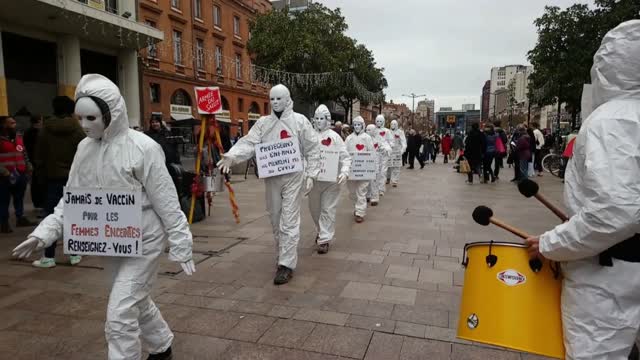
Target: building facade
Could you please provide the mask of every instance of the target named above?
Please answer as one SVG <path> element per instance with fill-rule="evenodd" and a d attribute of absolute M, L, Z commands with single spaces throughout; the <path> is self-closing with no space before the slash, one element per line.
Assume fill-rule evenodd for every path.
<path fill-rule="evenodd" d="M 271 3 L 267 0 L 139 0 L 140 20 L 151 27 L 163 30 L 165 40 L 155 45 L 151 45 L 142 52 L 143 77 L 141 82 L 145 124 L 153 117 L 160 118 L 177 126 L 193 118 L 198 119 L 194 86 L 218 86 L 221 90 L 223 111 L 215 117 L 222 125 L 223 135 L 232 137 L 241 132 L 245 134 L 254 122 L 261 116 L 269 113 L 268 86 L 253 81 L 252 70 L 252 59 L 247 49 L 247 43 L 250 37 L 249 21 L 259 14 L 271 10 Z"/>
<path fill-rule="evenodd" d="M 487 80 L 484 85 L 482 89 L 481 104 L 481 121 L 486 122 L 490 120 L 489 111 L 490 106 L 491 88 L 491 81 Z"/>
<path fill-rule="evenodd" d="M 274 0 L 270 3 L 272 3 L 273 8 L 277 10 L 282 10 L 287 8 L 291 11 L 302 11 L 306 9 L 312 2 L 311 0 Z"/>
<path fill-rule="evenodd" d="M 448 133 L 452 134 L 456 132 L 468 132 L 473 123 L 480 123 L 480 110 L 451 110 L 451 108 L 441 108 L 436 114 L 437 128 L 440 133 Z"/>
<path fill-rule="evenodd" d="M 490 92 L 489 103 L 489 113 L 492 118 L 494 114 L 495 93 L 499 90 L 508 89 L 511 83 L 513 83 L 514 89 L 514 95 L 516 103 L 523 103 L 527 101 L 528 83 L 528 79 L 533 70 L 533 66 L 515 65 L 509 65 L 505 66 L 491 68 Z"/>
<path fill-rule="evenodd" d="M 464 111 L 475 110 L 475 104 L 462 104 L 461 109 Z"/>
<path fill-rule="evenodd" d="M 109 78 L 118 85 L 126 102 L 130 126 L 137 126 L 141 124 L 140 77 L 138 62 L 138 50 L 149 44 L 154 44 L 164 39 L 164 33 L 137 21 L 138 13 L 134 1 L 126 0 L 0 0 L 0 115 L 11 115 L 15 117 L 21 129 L 27 126 L 30 114 L 51 115 L 51 100 L 58 95 L 65 95 L 74 98 L 75 88 L 82 75 L 89 73 L 99 73 Z"/>

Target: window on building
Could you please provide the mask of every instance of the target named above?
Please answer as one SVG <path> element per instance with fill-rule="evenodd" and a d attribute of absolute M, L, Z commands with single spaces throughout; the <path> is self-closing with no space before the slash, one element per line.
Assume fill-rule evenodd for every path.
<path fill-rule="evenodd" d="M 174 60 L 175 64 L 183 65 L 182 42 L 182 33 L 174 29 L 173 34 L 173 40 Z"/>
<path fill-rule="evenodd" d="M 114 14 L 118 14 L 118 7 L 117 0 L 106 0 L 105 3 L 105 7 L 106 11 L 107 11 Z"/>
<path fill-rule="evenodd" d="M 171 0 L 171 7 L 175 9 L 180 9 L 180 0 Z"/>
<path fill-rule="evenodd" d="M 194 17 L 198 19 L 202 19 L 202 0 L 193 0 L 193 11 Z"/>
<path fill-rule="evenodd" d="M 221 10 L 220 6 L 216 5 L 214 5 L 213 10 L 213 18 L 214 26 L 221 28 Z"/>
<path fill-rule="evenodd" d="M 156 59 L 158 57 L 157 44 L 153 43 L 151 43 L 147 48 L 147 57 L 152 58 Z M 145 24 L 150 27 L 156 28 L 156 23 L 150 20 L 145 20 Z"/>
<path fill-rule="evenodd" d="M 234 16 L 233 21 L 234 35 L 239 36 L 240 36 L 240 19 L 238 16 Z"/>
<path fill-rule="evenodd" d="M 204 70 L 204 40 L 200 39 L 196 39 L 196 65 L 198 70 Z"/>
<path fill-rule="evenodd" d="M 222 75 L 223 71 L 223 52 L 222 47 L 218 46 L 216 46 L 215 51 L 216 72 L 216 74 L 221 75 Z"/>
<path fill-rule="evenodd" d="M 189 95 L 185 90 L 179 89 L 174 92 L 174 93 L 171 98 L 171 104 L 187 106 L 191 106 L 191 100 Z"/>
<path fill-rule="evenodd" d="M 239 98 L 238 101 L 238 112 L 244 112 L 244 100 L 243 98 Z"/>
<path fill-rule="evenodd" d="M 160 103 L 160 84 L 154 83 L 150 83 L 150 102 L 153 103 Z"/>
<path fill-rule="evenodd" d="M 242 58 L 241 54 L 236 54 L 235 62 L 236 72 L 236 79 L 242 80 Z"/>

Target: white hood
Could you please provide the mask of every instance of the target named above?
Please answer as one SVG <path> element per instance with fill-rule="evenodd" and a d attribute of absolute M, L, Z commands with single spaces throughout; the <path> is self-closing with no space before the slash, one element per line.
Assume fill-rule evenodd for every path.
<path fill-rule="evenodd" d="M 104 133 L 102 139 L 106 141 L 112 139 L 117 135 L 125 132 L 129 129 L 129 124 L 126 105 L 118 87 L 110 79 L 98 74 L 87 74 L 81 78 L 76 88 L 75 97 L 76 100 L 82 97 L 91 96 L 99 98 L 107 103 L 110 113 L 110 122 Z"/>
<path fill-rule="evenodd" d="M 593 90 L 593 103 L 594 109 L 608 101 L 615 99 L 626 99 L 631 98 L 640 99 L 640 20 L 634 20 L 623 23 L 611 31 L 605 36 L 599 49 L 594 56 L 594 64 L 591 71 Z"/>

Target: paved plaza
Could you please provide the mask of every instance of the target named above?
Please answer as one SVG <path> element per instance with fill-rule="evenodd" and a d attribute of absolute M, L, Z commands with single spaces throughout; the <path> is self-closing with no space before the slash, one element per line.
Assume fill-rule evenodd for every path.
<path fill-rule="evenodd" d="M 369 208 L 364 224 L 353 223 L 353 208 L 345 187 L 339 208 L 335 242 L 326 256 L 314 252 L 315 233 L 305 199 L 298 267 L 290 284 L 278 287 L 272 285 L 276 269 L 274 241 L 264 203 L 264 185 L 254 177 L 234 176 L 234 186 L 240 208 L 241 224 L 235 225 L 226 193 L 215 197 L 211 218 L 192 226 L 197 273 L 189 278 L 181 273 L 179 266 L 163 258 L 153 297 L 175 334 L 174 359 L 271 359 L 290 360 L 351 359 L 381 360 L 403 359 L 534 359 L 538 357 L 455 339 L 464 272 L 460 264 L 464 243 L 487 240 L 520 241 L 508 233 L 493 227 L 483 227 L 473 222 L 471 214 L 476 205 L 488 205 L 497 216 L 535 235 L 558 223 L 554 216 L 533 199 L 525 199 L 509 181 L 513 169 L 504 169 L 500 183 L 466 185 L 464 176 L 453 171 L 450 165 L 430 164 L 423 170 L 403 170 L 400 187 L 389 188 L 378 207 Z M 30 229 L 21 229 L 0 239 L 0 355 L 4 359 L 105 359 L 104 321 L 109 285 L 100 257 L 87 257 L 79 266 L 70 267 L 59 243 L 57 268 L 36 270 L 29 263 L 12 260 L 9 251 L 26 237 Z M 562 190 L 561 180 L 548 175 L 537 180 L 546 196 L 560 203 Z"/>

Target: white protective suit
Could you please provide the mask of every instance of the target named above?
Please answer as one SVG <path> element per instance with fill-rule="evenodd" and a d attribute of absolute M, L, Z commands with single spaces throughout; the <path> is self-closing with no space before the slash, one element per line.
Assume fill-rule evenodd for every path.
<path fill-rule="evenodd" d="M 378 166 L 377 176 L 376 180 L 372 180 L 370 183 L 367 196 L 374 205 L 379 202 L 379 197 L 385 193 L 381 190 L 380 186 L 385 186 L 388 161 L 392 150 L 390 144 L 379 134 L 381 133 L 375 125 L 368 125 L 366 129 L 367 133 L 371 136 L 377 154 Z"/>
<path fill-rule="evenodd" d="M 630 262 L 614 259 L 612 267 L 600 265 L 598 254 L 640 232 L 640 109 L 640 21 L 634 20 L 622 24 L 607 34 L 595 56 L 592 75 L 594 111 L 583 124 L 575 143 L 573 157 L 568 166 L 565 177 L 565 200 L 572 216 L 569 221 L 542 235 L 539 244 L 541 254 L 550 259 L 562 262 L 563 275 L 562 308 L 565 347 L 568 359 L 600 359 L 619 360 L 626 359 L 630 352 L 640 325 L 640 263 Z"/>
<path fill-rule="evenodd" d="M 276 141 L 288 137 L 293 137 L 299 139 L 300 149 L 306 162 L 304 171 L 300 172 L 267 178 L 265 180 L 266 191 L 265 191 L 267 211 L 269 213 L 276 246 L 276 251 L 279 255 L 277 260 L 278 264 L 293 270 L 297 264 L 297 248 L 300 237 L 300 211 L 302 190 L 305 177 L 311 181 L 316 179 L 320 171 L 318 135 L 310 121 L 303 115 L 293 112 L 293 104 L 288 89 L 282 85 L 276 85 L 271 90 L 271 98 L 276 94 L 285 101 L 282 114 L 278 117 L 275 112 L 277 108 L 272 101 L 272 113 L 268 116 L 261 117 L 251 129 L 247 135 L 243 137 L 224 155 L 223 160 L 234 164 L 251 159 L 255 154 L 255 145 L 262 143 Z"/>
<path fill-rule="evenodd" d="M 103 259 L 113 272 L 113 284 L 109 299 L 105 329 L 109 349 L 108 356 L 111 360 L 117 359 L 136 360 L 141 359 L 141 336 L 147 346 L 151 354 L 162 353 L 170 347 L 174 336 L 149 295 L 158 270 L 160 257 L 165 249 L 167 236 L 170 244 L 169 259 L 181 263 L 191 262 L 192 256 L 192 237 L 187 220 L 180 207 L 175 187 L 166 167 L 162 149 L 155 141 L 142 133 L 129 128 L 126 106 L 118 88 L 110 80 L 100 75 L 90 74 L 82 77 L 76 89 L 76 100 L 91 96 L 103 100 L 108 106 L 110 121 L 100 139 L 87 137 L 78 146 L 70 172 L 67 187 L 78 187 L 128 189 L 142 189 L 143 257 L 111 257 Z M 48 247 L 63 235 L 63 202 L 62 198 L 52 214 L 45 218 L 29 237 L 39 238 Z M 88 131 L 89 136 L 95 135 Z"/>
<path fill-rule="evenodd" d="M 398 128 L 398 124 L 396 120 L 392 120 L 390 130 L 392 137 L 391 147 L 393 152 L 398 151 L 402 154 L 406 151 L 407 145 L 405 133 L 402 129 Z M 398 167 L 391 167 L 391 160 L 389 160 L 389 171 L 388 177 L 392 185 L 397 185 L 399 181 L 402 166 Z"/>
<path fill-rule="evenodd" d="M 333 239 L 335 232 L 336 211 L 340 196 L 341 190 L 341 185 L 349 176 L 351 164 L 351 159 L 344 142 L 340 136 L 335 131 L 330 128 L 331 115 L 328 109 L 325 105 L 320 105 L 315 113 L 314 120 L 319 133 L 319 137 L 320 149 L 339 152 L 338 182 L 330 182 L 318 181 L 309 194 L 309 207 L 312 218 L 318 231 L 317 245 L 329 243 Z"/>
<path fill-rule="evenodd" d="M 354 119 L 352 124 L 354 132 L 347 137 L 345 142 L 347 150 L 350 154 L 354 154 L 360 151 L 367 151 L 372 152 L 376 151 L 371 137 L 364 131 L 365 123 L 362 117 L 359 116 Z M 353 215 L 364 218 L 366 214 L 367 204 L 367 193 L 370 181 L 354 180 L 349 179 L 348 184 L 347 183 L 351 198 L 355 204 L 355 211 Z"/>
<path fill-rule="evenodd" d="M 390 159 L 391 156 L 391 152 L 385 153 L 382 154 L 382 160 L 380 164 L 380 173 L 378 179 L 378 187 L 380 195 L 384 196 L 386 189 L 386 184 Z M 390 147 L 393 142 L 393 138 L 391 130 L 385 127 L 385 119 L 383 115 L 378 115 L 375 120 L 375 125 L 378 131 L 379 136 L 384 139 Z"/>

